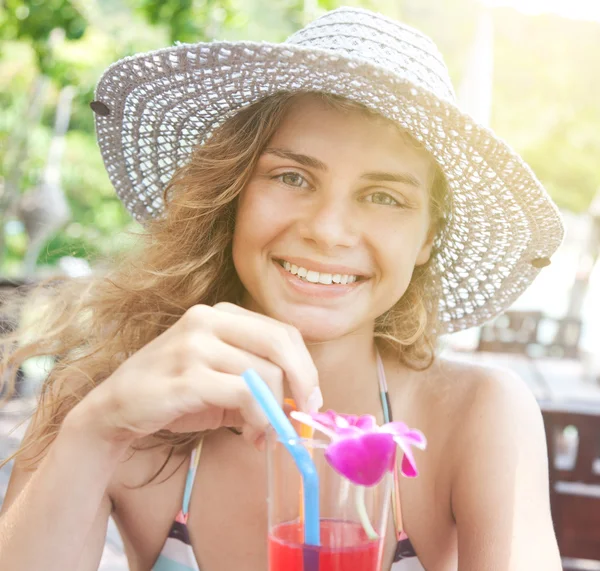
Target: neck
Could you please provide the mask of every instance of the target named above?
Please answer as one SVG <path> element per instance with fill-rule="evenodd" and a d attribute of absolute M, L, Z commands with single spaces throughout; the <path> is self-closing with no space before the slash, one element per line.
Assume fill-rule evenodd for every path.
<path fill-rule="evenodd" d="M 309 351 L 318 370 L 320 385 L 324 401 L 323 410 L 333 409 L 339 412 L 358 414 L 367 413 L 373 413 L 380 408 L 378 379 L 377 374 L 376 347 L 372 327 L 369 327 L 338 339 L 322 343 L 307 344 Z"/>
<path fill-rule="evenodd" d="M 320 387 L 324 402 L 322 410 L 332 409 L 337 412 L 351 414 L 374 414 L 380 419 L 381 404 L 377 370 L 376 348 L 374 334 L 374 323 L 370 322 L 342 337 L 323 342 L 305 341 L 318 372 Z M 242 305 L 248 309 L 266 314 L 248 295 Z M 284 393 L 287 398 L 292 396 L 288 386 L 284 386 Z"/>

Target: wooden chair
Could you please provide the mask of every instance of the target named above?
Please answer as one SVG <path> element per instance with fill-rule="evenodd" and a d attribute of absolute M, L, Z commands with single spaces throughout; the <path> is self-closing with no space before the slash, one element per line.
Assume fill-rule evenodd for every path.
<path fill-rule="evenodd" d="M 492 321 L 483 325 L 480 332 L 477 351 L 500 353 L 514 353 L 528 356 L 530 345 L 538 343 L 538 326 L 543 314 L 539 311 L 507 311 Z"/>
<path fill-rule="evenodd" d="M 594 408 L 587 404 L 571 404 L 548 402 L 540 403 L 544 420 L 548 447 L 551 510 L 560 551 L 563 558 L 592 560 L 600 562 L 600 408 Z M 565 560 L 565 569 L 579 569 L 573 561 L 572 565 Z"/>
<path fill-rule="evenodd" d="M 480 330 L 477 351 L 520 354 L 532 358 L 545 357 L 575 359 L 579 358 L 579 344 L 582 327 L 581 319 L 567 316 L 560 318 L 545 316 L 541 311 L 507 311 L 492 321 L 483 325 Z"/>
<path fill-rule="evenodd" d="M 546 345 L 545 350 L 547 356 L 568 359 L 580 359 L 580 354 L 579 344 L 582 332 L 582 323 L 581 319 L 574 317 L 566 317 L 556 320 L 556 331 L 551 341 Z"/>

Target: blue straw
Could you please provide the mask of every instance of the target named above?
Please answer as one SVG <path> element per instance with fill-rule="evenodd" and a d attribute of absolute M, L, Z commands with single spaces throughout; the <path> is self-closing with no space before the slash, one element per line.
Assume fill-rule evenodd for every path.
<path fill-rule="evenodd" d="M 319 485 L 317 470 L 309 453 L 304 446 L 295 430 L 267 385 L 253 369 L 248 369 L 242 375 L 254 397 L 257 401 L 282 442 L 292 456 L 302 476 L 304 505 L 304 543 L 309 546 L 320 546 Z"/>

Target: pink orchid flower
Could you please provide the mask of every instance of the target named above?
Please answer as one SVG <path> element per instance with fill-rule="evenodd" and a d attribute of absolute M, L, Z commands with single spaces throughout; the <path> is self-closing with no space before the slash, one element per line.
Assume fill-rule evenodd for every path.
<path fill-rule="evenodd" d="M 396 464 L 396 446 L 400 447 L 404 455 L 401 464 L 401 473 L 408 477 L 416 477 L 418 473 L 411 446 L 421 449 L 426 448 L 426 439 L 420 431 L 409 428 L 404 422 L 391 422 L 378 427 L 375 418 L 371 415 L 358 416 L 341 414 L 329 410 L 323 413 L 309 414 L 298 411 L 291 411 L 292 418 L 327 435 L 332 440 L 325 452 L 326 459 L 335 470 L 353 483 L 364 486 L 372 486 L 378 483 L 387 472 L 393 472 Z"/>

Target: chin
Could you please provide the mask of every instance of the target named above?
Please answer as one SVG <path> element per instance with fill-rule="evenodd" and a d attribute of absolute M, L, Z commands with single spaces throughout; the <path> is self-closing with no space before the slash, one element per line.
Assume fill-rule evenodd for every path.
<path fill-rule="evenodd" d="M 308 308 L 304 307 L 293 310 L 288 310 L 278 315 L 272 315 L 272 317 L 285 322 L 295 327 L 301 333 L 303 338 L 306 343 L 320 343 L 337 340 L 356 331 L 360 326 L 352 319 L 347 315 L 335 315 L 336 312 L 325 311 L 321 308 Z"/>
<path fill-rule="evenodd" d="M 353 329 L 331 326 L 316 326 L 313 324 L 309 324 L 305 325 L 292 323 L 300 332 L 306 344 L 311 344 L 331 342 L 342 338 L 352 333 Z"/>

